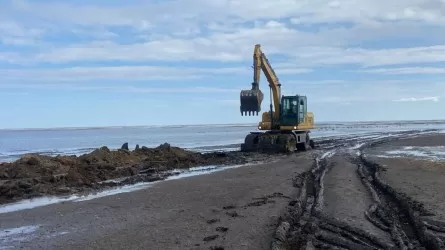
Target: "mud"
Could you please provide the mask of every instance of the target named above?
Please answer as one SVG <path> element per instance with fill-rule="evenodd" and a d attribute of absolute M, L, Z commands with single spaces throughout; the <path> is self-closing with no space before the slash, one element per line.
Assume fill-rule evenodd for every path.
<path fill-rule="evenodd" d="M 367 249 L 445 249 L 445 220 L 438 215 L 444 208 L 440 202 L 445 176 L 437 163 L 427 165 L 428 175 L 414 168 L 425 161 L 387 161 L 383 163 L 372 156 L 372 152 L 380 152 L 387 144 L 405 146 L 405 139 L 418 137 L 426 147 L 435 139 L 438 145 L 444 145 L 445 140 L 439 138 L 431 131 L 407 131 L 366 137 L 354 136 L 338 139 L 318 140 L 316 150 L 283 158 L 282 162 L 258 166 L 235 169 L 208 176 L 198 176 L 193 179 L 159 183 L 159 187 L 128 195 L 119 195 L 90 203 L 86 206 L 77 203 L 38 209 L 32 212 L 21 212 L 16 214 L 14 220 L 34 221 L 38 218 L 52 225 L 51 228 L 59 228 L 61 223 L 73 232 L 71 236 L 48 243 L 40 241 L 41 245 L 65 246 L 67 240 L 72 240 L 70 247 L 75 248 L 95 247 L 99 248 L 142 248 L 148 245 L 161 249 Z M 269 158 L 271 155 L 243 154 L 237 152 L 222 154 L 197 154 L 192 152 L 181 160 L 169 160 L 170 165 L 162 164 L 163 158 L 139 156 L 133 151 L 125 154 L 135 155 L 136 161 L 118 163 L 120 167 L 132 167 L 139 172 L 126 180 L 139 181 L 148 178 L 163 178 L 161 174 L 170 174 L 169 169 L 219 163 L 240 163 Z M 9 214 L 1 218 L 4 223 L 16 224 Z M 101 184 L 105 178 L 85 176 L 94 180 L 93 185 Z M 63 217 L 53 217 L 62 206 L 65 210 Z M 415 189 L 415 185 L 426 185 L 429 189 Z M 151 160 L 150 166 L 142 167 L 147 158 Z M 86 211 L 74 215 L 75 207 Z M 434 198 L 430 203 L 420 197 Z M 73 224 L 79 221 L 83 222 L 73 228 Z M 437 195 L 426 195 L 426 191 Z M 180 158 L 173 154 L 172 159 Z M 94 218 L 96 224 L 90 225 Z"/>
<path fill-rule="evenodd" d="M 90 153 L 79 156 L 59 156 L 53 157 L 34 154 L 26 155 L 13 163 L 0 163 L 0 204 L 47 195 L 63 195 L 85 193 L 110 187 L 141 182 L 150 182 L 164 179 L 175 173 L 170 170 L 179 169 L 187 169 L 192 167 L 214 165 L 227 165 L 244 164 L 256 160 L 266 160 L 268 155 L 251 153 L 229 152 L 199 153 L 172 146 L 168 144 L 163 144 L 155 148 L 139 147 L 132 151 L 124 144 L 121 150 L 111 150 L 106 147 L 99 148 Z"/>
<path fill-rule="evenodd" d="M 294 178 L 294 186 L 300 188 L 300 195 L 290 202 L 287 210 L 279 223 L 272 245 L 272 249 L 445 249 L 443 232 L 445 228 L 445 221 L 428 218 L 431 212 L 427 210 L 423 204 L 390 185 L 380 175 L 386 168 L 372 160 L 364 153 L 364 149 L 375 148 L 389 142 L 397 141 L 419 135 L 418 131 L 399 133 L 395 137 L 354 141 L 354 139 L 341 141 L 324 141 L 322 147 L 326 150 L 316 157 L 312 169 L 299 175 Z M 337 168 L 337 175 L 332 173 L 331 168 Z M 329 183 L 329 191 L 325 190 L 325 182 Z M 351 216 L 355 216 L 352 221 L 344 220 Z M 335 202 L 340 202 L 336 207 L 332 207 Z M 345 182 L 342 178 L 349 179 L 349 183 Z M 369 223 L 375 227 L 368 226 L 364 223 Z M 361 216 L 356 215 L 361 209 Z M 363 188 L 358 186 L 361 181 Z M 343 189 L 343 193 L 336 190 Z M 348 191 L 349 185 L 353 188 Z M 354 181 L 356 177 L 360 182 Z M 337 159 L 333 162 L 330 158 Z M 362 193 L 367 190 L 367 195 Z"/>

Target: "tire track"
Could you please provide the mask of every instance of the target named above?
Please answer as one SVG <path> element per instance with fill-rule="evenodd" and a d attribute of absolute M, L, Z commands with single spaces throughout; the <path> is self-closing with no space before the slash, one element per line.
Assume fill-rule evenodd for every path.
<path fill-rule="evenodd" d="M 317 143 L 324 152 L 315 158 L 313 168 L 295 177 L 293 185 L 301 189 L 299 196 L 289 202 L 288 210 L 283 216 L 276 231 L 275 237 L 272 243 L 272 249 L 407 249 L 444 249 L 443 237 L 437 233 L 445 232 L 445 222 L 422 219 L 423 210 L 421 204 L 412 200 L 407 196 L 397 191 L 382 180 L 378 174 L 382 167 L 371 161 L 362 153 L 363 149 L 376 146 L 391 140 L 397 140 L 433 132 L 436 130 L 427 131 L 407 131 L 365 138 L 355 137 L 347 138 L 341 141 L 333 139 L 321 141 Z M 367 231 L 351 225 L 329 215 L 323 210 L 324 200 L 324 181 L 329 169 L 329 158 L 340 153 L 350 162 L 356 165 L 356 174 L 372 198 L 372 204 L 363 212 L 366 219 L 384 232 L 390 235 L 393 242 L 389 244 Z"/>

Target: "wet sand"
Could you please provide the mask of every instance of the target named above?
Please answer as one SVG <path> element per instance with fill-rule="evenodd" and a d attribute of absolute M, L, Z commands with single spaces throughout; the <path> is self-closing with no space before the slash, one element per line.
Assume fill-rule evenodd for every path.
<path fill-rule="evenodd" d="M 395 158 L 376 157 L 388 151 L 410 146 L 436 146 L 445 145 L 445 135 L 421 135 L 407 139 L 388 139 L 377 145 L 371 146 L 377 139 L 354 138 L 350 140 L 329 141 L 321 145 L 321 149 L 277 158 L 277 162 L 240 167 L 209 174 L 156 183 L 147 189 L 79 202 L 68 202 L 15 212 L 0 214 L 0 245 L 20 247 L 28 249 L 184 249 L 270 249 L 280 219 L 290 221 L 290 229 L 286 235 L 286 242 L 296 249 L 304 249 L 309 245 L 319 249 L 323 247 L 340 247 L 354 249 L 368 249 L 372 246 L 381 249 L 393 246 L 397 249 L 407 246 L 429 246 L 425 249 L 435 249 L 444 237 L 437 230 L 445 229 L 445 223 L 438 220 L 444 220 L 445 200 L 443 189 L 445 181 L 445 166 L 442 162 L 410 156 Z M 407 198 L 397 196 L 399 192 L 404 193 L 416 201 L 423 203 L 431 214 L 419 213 L 414 206 L 414 218 L 430 224 L 426 232 L 433 236 L 428 239 L 415 233 L 419 225 L 408 225 L 411 219 L 403 215 L 407 208 L 418 203 L 406 202 Z M 41 228 L 21 228 L 32 233 L 16 234 L 13 228 L 37 225 Z M 377 210 L 372 212 L 372 205 L 378 203 L 365 183 L 375 190 L 379 200 Z M 365 216 L 365 211 L 370 212 L 370 217 L 382 224 L 382 228 L 378 227 Z M 369 160 L 383 166 L 383 170 L 362 159 L 363 154 Z M 307 176 L 313 173 L 313 179 L 305 177 L 303 181 L 294 181 L 303 173 Z M 378 176 L 393 189 L 380 185 Z M 394 201 L 394 194 L 401 199 L 402 203 Z M 360 177 L 358 169 L 363 169 L 364 177 Z M 9 228 L 10 237 L 4 237 L 8 232 L 1 231 Z M 396 222 L 392 222 L 387 218 L 396 218 Z M 302 207 L 312 208 L 305 211 Z M 389 231 L 382 230 L 389 226 Z M 316 157 L 319 163 L 314 163 Z"/>
<path fill-rule="evenodd" d="M 224 246 L 224 249 L 268 249 L 278 218 L 290 200 L 298 190 L 292 184 L 292 178 L 297 174 L 310 168 L 312 163 L 311 153 L 292 155 L 277 162 L 236 168 L 215 173 L 158 183 L 147 189 L 76 203 L 69 202 L 4 214 L 0 214 L 0 230 L 23 226 L 42 225 L 35 232 L 17 241 L 2 244 L 35 249 L 58 249 L 62 248 L 79 249 L 206 249 L 213 246 Z"/>
<path fill-rule="evenodd" d="M 376 157 L 371 158 L 386 168 L 381 174 L 382 178 L 387 181 L 390 185 L 425 205 L 426 209 L 435 214 L 432 218 L 445 220 L 445 160 L 435 160 L 431 158 L 424 158 L 421 153 L 419 157 L 415 155 L 399 157 L 394 158 Z M 440 135 L 426 136 L 393 141 L 383 144 L 376 148 L 368 151 L 369 155 L 385 155 L 385 152 L 397 150 L 402 151 L 404 147 L 430 147 L 445 146 L 445 134 Z M 445 148 L 441 149 L 445 156 Z"/>

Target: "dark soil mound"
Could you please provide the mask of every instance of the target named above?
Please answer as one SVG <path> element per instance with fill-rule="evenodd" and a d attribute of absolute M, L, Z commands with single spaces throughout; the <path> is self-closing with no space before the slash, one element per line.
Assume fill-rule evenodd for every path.
<path fill-rule="evenodd" d="M 133 151 L 125 149 L 111 150 L 106 147 L 99 148 L 90 153 L 79 156 L 59 156 L 53 157 L 34 154 L 25 155 L 20 159 L 11 163 L 0 163 L 0 204 L 24 198 L 29 198 L 44 195 L 53 195 L 73 193 L 101 188 L 112 185 L 120 185 L 116 183 L 102 183 L 103 181 L 125 177 L 138 177 L 137 179 L 143 181 L 161 179 L 167 177 L 166 170 L 208 165 L 225 165 L 246 163 L 248 154 L 238 152 L 222 153 L 209 153 L 203 154 L 171 146 L 166 143 L 154 148 L 138 147 Z"/>

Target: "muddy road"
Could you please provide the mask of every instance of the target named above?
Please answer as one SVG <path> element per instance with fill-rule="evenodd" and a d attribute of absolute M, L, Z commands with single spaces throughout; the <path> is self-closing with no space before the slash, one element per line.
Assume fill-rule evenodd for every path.
<path fill-rule="evenodd" d="M 434 144 L 445 145 L 445 136 L 427 132 L 412 131 L 381 135 L 348 139 L 341 142 L 335 140 L 322 142 L 325 150 L 316 157 L 312 168 L 298 176 L 295 185 L 300 188 L 298 197 L 289 204 L 288 209 L 276 231 L 275 238 L 272 245 L 274 249 L 444 249 L 445 221 L 438 219 L 437 215 L 443 214 L 445 207 L 440 200 L 442 206 L 436 210 L 426 209 L 423 203 L 409 196 L 416 193 L 418 197 L 423 195 L 432 196 L 427 193 L 423 194 L 408 188 L 416 185 L 415 181 L 400 183 L 396 186 L 388 184 L 388 180 L 394 183 L 394 179 L 407 179 L 400 176 L 409 175 L 416 171 L 415 177 L 423 183 L 427 183 L 430 176 L 420 173 L 420 165 L 409 173 L 403 164 L 399 172 L 392 176 L 385 175 L 388 179 L 382 178 L 382 172 L 391 166 L 379 164 L 379 157 L 374 156 L 369 157 L 366 153 L 384 145 L 406 140 L 414 140 L 418 137 L 427 144 Z M 443 188 L 444 174 L 436 186 L 428 190 L 433 193 L 441 193 Z M 435 168 L 445 168 L 445 164 L 437 162 Z M 430 203 L 436 202 L 432 199 Z"/>
<path fill-rule="evenodd" d="M 11 207 L 0 207 L 0 249 L 86 249 L 298 249 L 444 249 L 445 234 L 444 201 L 440 202 L 445 181 L 445 165 L 423 159 L 400 158 L 396 159 L 375 157 L 387 149 L 416 143 L 445 145 L 445 136 L 432 131 L 406 131 L 383 134 L 379 133 L 317 140 L 319 148 L 307 152 L 284 156 L 273 156 L 274 161 L 229 169 L 209 174 L 158 182 L 146 188 L 131 192 L 63 202 L 44 206 L 17 205 L 30 207 L 30 209 L 15 210 Z"/>

